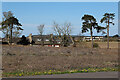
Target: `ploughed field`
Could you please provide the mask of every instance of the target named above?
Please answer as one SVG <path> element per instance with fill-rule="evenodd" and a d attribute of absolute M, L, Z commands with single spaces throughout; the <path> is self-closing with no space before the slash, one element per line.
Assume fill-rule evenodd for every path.
<path fill-rule="evenodd" d="M 118 50 L 117 48 L 111 49 L 93 48 L 95 49 L 78 47 L 58 47 L 60 48 L 51 47 L 33 46 L 23 46 L 17 45 L 13 46 L 3 45 L 2 48 L 2 59 L 3 73 L 17 72 L 33 72 L 37 71 L 42 72 L 49 70 L 67 71 L 68 70 L 78 70 L 82 68 L 88 68 L 86 67 L 95 68 L 93 67 L 100 68 L 114 68 L 118 66 Z"/>

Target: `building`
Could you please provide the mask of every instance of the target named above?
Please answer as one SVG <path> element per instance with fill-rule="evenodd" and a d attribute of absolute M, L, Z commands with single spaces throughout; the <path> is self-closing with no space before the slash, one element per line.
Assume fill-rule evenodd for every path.
<path fill-rule="evenodd" d="M 63 39 L 62 41 L 61 38 L 57 37 L 59 36 L 54 35 L 50 34 L 52 35 L 40 35 L 42 36 L 38 35 L 33 35 L 31 36 L 33 41 L 36 42 L 33 44 L 38 45 L 42 45 L 52 47 L 59 47 L 63 45 L 64 43 Z M 91 41 L 91 36 L 79 36 L 74 35 L 67 37 L 67 39 L 68 41 L 66 42 L 70 44 L 68 45 L 73 45 L 75 41 L 76 42 L 80 42 L 84 41 L 87 42 Z M 93 36 L 93 40 L 96 41 L 101 41 L 99 42 L 107 41 L 107 37 L 105 36 Z M 116 42 L 120 41 L 120 37 L 116 37 L 110 36 L 109 39 L 110 43 L 112 41 L 116 41 Z M 8 41 L 7 38 L 0 38 L 0 42 L 4 44 L 7 44 Z M 13 42 L 16 43 L 19 41 L 20 41 L 21 38 L 13 38 Z M 27 39 L 29 38 L 28 36 Z"/>
<path fill-rule="evenodd" d="M 50 46 L 54 46 L 57 47 L 62 45 L 62 41 L 61 38 L 57 37 L 59 36 L 53 35 L 40 35 L 42 36 L 38 35 L 32 35 L 32 39 L 35 43 L 36 44 L 40 45 L 39 44 L 41 45 L 42 44 Z M 67 39 L 69 43 L 72 43 L 72 39 L 71 41 L 70 37 L 66 37 L 69 39 Z"/>
<path fill-rule="evenodd" d="M 96 41 L 103 41 L 105 37 L 103 36 L 93 36 L 93 40 Z M 91 41 L 91 39 L 92 41 L 91 36 L 84 36 L 83 39 L 83 41 Z"/>

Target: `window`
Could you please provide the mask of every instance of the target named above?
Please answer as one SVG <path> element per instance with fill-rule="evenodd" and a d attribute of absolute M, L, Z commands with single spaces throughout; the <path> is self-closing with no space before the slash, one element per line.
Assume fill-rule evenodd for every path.
<path fill-rule="evenodd" d="M 49 41 L 49 39 L 44 40 L 47 41 Z"/>
<path fill-rule="evenodd" d="M 37 39 L 37 41 L 41 41 L 41 39 Z"/>

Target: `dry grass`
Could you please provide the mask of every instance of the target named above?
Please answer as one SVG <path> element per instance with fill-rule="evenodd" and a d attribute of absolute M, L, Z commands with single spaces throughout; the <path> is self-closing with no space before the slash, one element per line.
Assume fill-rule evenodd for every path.
<path fill-rule="evenodd" d="M 120 42 L 109 42 L 109 48 L 118 48 L 118 44 L 120 44 Z M 93 42 L 96 43 L 99 45 L 99 48 L 107 48 L 107 42 Z M 90 48 L 91 46 L 91 42 L 82 42 L 83 45 Z M 80 42 L 80 44 L 81 44 L 81 43 Z"/>
<path fill-rule="evenodd" d="M 111 49 L 103 49 L 99 48 L 93 49 L 77 46 L 78 47 L 66 47 L 54 48 L 50 47 L 32 46 L 17 46 L 19 45 L 13 46 L 3 45 L 2 48 L 3 54 L 2 52 L 3 58 L 3 72 L 7 73 L 8 72 L 23 71 L 27 72 L 28 70 L 29 72 L 36 71 L 40 71 L 53 70 L 57 70 L 64 71 L 74 69 L 78 69 L 78 70 L 82 68 L 91 67 L 110 67 L 112 68 L 117 66 L 118 64 L 118 50 L 117 48 Z"/>

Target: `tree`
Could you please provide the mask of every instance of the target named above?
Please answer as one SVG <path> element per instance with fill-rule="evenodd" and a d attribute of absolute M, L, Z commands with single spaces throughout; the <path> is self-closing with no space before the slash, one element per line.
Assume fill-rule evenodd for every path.
<path fill-rule="evenodd" d="M 115 14 L 113 13 L 105 13 L 103 16 L 103 17 L 100 22 L 102 23 L 106 23 L 107 33 L 107 47 L 109 50 L 109 28 L 110 24 L 114 25 L 113 21 L 115 16 Z"/>
<path fill-rule="evenodd" d="M 8 26 L 10 25 L 4 25 L 8 28 L 3 28 L 2 31 L 4 35 L 5 33 L 5 39 L 6 37 L 9 44 L 10 33 L 9 30 L 10 32 L 10 30 Z M 5 20 L 11 18 L 9 17 L 13 17 L 13 13 L 10 11 L 6 12 L 3 12 L 3 17 L 4 15 L 3 20 L 4 22 Z"/>
<path fill-rule="evenodd" d="M 13 36 L 14 38 L 18 38 L 22 33 L 23 29 L 21 28 L 20 30 L 20 27 L 14 27 L 13 30 Z"/>
<path fill-rule="evenodd" d="M 44 45 L 44 37 L 42 36 L 44 31 L 44 24 L 43 24 L 39 26 L 38 27 L 39 34 L 41 38 L 42 45 Z"/>
<path fill-rule="evenodd" d="M 104 29 L 106 28 L 99 26 L 95 18 L 91 15 L 84 15 L 82 18 L 83 21 L 85 21 L 81 24 L 83 24 L 82 27 L 82 33 L 84 33 L 88 31 L 90 31 L 91 38 L 92 42 L 92 45 L 91 45 L 93 49 L 93 29 L 96 29 L 98 33 Z"/>
<path fill-rule="evenodd" d="M 22 37 L 20 41 L 18 42 L 17 43 L 17 44 L 26 45 L 30 44 L 29 40 L 27 39 L 26 39 L 25 35 L 22 35 Z"/>
<path fill-rule="evenodd" d="M 22 26 L 19 22 L 17 18 L 14 17 L 12 12 L 10 11 L 6 12 L 3 12 L 4 18 L 3 16 L 3 20 L 0 24 L 3 26 L 0 27 L 0 31 L 1 29 L 2 31 L 8 39 L 9 42 L 9 35 L 10 37 L 10 43 L 12 43 L 12 38 L 13 34 L 17 34 L 17 35 L 21 33 L 18 33 L 19 30 L 24 30 L 20 27 L 18 26 Z M 13 32 L 14 29 L 15 29 L 17 30 Z M 16 32 L 16 31 L 17 31 L 18 32 Z"/>
<path fill-rule="evenodd" d="M 105 35 L 107 33 L 103 31 L 102 30 L 102 35 Z"/>
<path fill-rule="evenodd" d="M 119 37 L 119 35 L 117 34 L 112 37 Z"/>
<path fill-rule="evenodd" d="M 64 25 L 60 25 L 55 22 L 54 23 L 53 28 L 55 33 L 60 41 L 62 41 L 60 43 L 62 44 L 60 45 L 67 46 L 69 45 L 69 41 L 70 35 L 72 31 L 71 27 L 71 23 L 64 23 Z"/>
<path fill-rule="evenodd" d="M 64 23 L 62 32 L 63 34 L 63 46 L 65 47 L 69 46 L 70 42 L 69 41 L 70 38 L 73 43 L 73 46 L 75 44 L 73 39 L 70 34 L 71 34 L 72 31 L 71 26 L 72 26 L 71 23 Z"/>
<path fill-rule="evenodd" d="M 13 13 L 10 11 L 6 12 L 3 12 L 3 14 L 4 18 L 2 19 L 6 19 L 4 20 L 11 18 L 9 17 L 13 17 Z"/>
<path fill-rule="evenodd" d="M 1 29 L 4 29 L 9 27 L 10 31 L 10 43 L 12 43 L 12 35 L 14 27 L 18 28 L 20 30 L 24 30 L 20 27 L 18 26 L 22 26 L 19 22 L 17 18 L 13 17 L 11 17 L 7 19 L 0 24 L 2 25 Z M 5 26 L 8 25 L 10 26 Z M 16 26 L 15 27 L 15 25 L 16 25 Z"/>
<path fill-rule="evenodd" d="M 40 35 L 42 35 L 44 31 L 44 24 L 43 24 L 39 26 L 38 25 L 38 30 Z"/>

